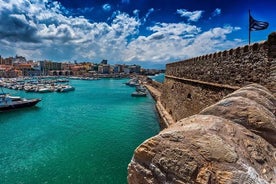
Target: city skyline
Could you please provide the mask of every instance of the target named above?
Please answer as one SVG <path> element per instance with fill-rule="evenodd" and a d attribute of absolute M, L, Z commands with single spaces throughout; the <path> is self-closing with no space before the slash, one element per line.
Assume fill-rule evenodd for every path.
<path fill-rule="evenodd" d="M 44 0 L 13 0 L 9 1 L 0 0 L 0 55 L 6 57 L 20 55 L 29 59 L 40 60 L 47 59 L 59 62 L 75 60 L 79 62 L 108 60 L 112 64 L 137 64 L 146 68 L 151 66 L 164 68 L 166 63 L 224 50 L 248 44 L 248 10 L 251 9 L 251 15 L 257 20 L 270 22 L 267 30 L 251 32 L 251 43 L 266 40 L 269 33 L 275 31 L 274 9 L 276 2 L 271 1 L 261 2 L 254 0 L 239 1 L 235 0 L 230 2 L 214 0 L 206 1 L 198 0 L 192 1 L 163 0 L 159 1 L 147 0 L 136 1 L 132 0 L 87 1 L 81 0 L 62 0 L 58 1 Z"/>

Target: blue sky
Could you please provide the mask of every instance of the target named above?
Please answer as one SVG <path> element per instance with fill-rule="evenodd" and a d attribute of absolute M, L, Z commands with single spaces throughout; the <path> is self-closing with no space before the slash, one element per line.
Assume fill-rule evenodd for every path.
<path fill-rule="evenodd" d="M 251 9 L 251 15 L 257 20 L 270 22 L 268 29 L 251 33 L 251 42 L 257 42 L 267 39 L 268 34 L 276 30 L 276 15 L 275 11 L 276 1 L 268 0 L 194 0 L 61 0 L 57 1 L 51 0 L 0 0 L 0 54 L 4 57 L 19 55 L 24 56 L 28 59 L 41 60 L 47 59 L 62 62 L 75 60 L 79 62 L 86 61 L 99 62 L 103 59 L 107 59 L 111 63 L 139 64 L 147 68 L 153 67 L 164 68 L 167 63 L 241 46 L 248 43 L 248 9 Z"/>

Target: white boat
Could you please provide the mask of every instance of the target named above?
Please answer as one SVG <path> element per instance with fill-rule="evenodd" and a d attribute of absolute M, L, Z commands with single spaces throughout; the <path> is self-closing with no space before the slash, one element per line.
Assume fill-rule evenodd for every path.
<path fill-rule="evenodd" d="M 72 86 L 68 85 L 64 86 L 60 86 L 57 90 L 57 92 L 64 92 L 73 91 L 76 89 Z"/>
<path fill-rule="evenodd" d="M 10 96 L 9 94 L 5 93 L 1 93 L 0 96 L 0 111 L 3 111 L 15 109 L 29 107 L 36 105 L 36 104 L 42 100 L 39 99 L 27 99 L 16 96 Z"/>
<path fill-rule="evenodd" d="M 135 91 L 137 92 L 134 92 L 130 95 L 133 97 L 146 97 L 147 95 L 147 93 L 139 91 L 140 92 Z"/>
<path fill-rule="evenodd" d="M 52 92 L 51 91 L 51 89 L 47 87 L 42 87 L 44 88 L 38 88 L 37 92 L 42 93 Z"/>

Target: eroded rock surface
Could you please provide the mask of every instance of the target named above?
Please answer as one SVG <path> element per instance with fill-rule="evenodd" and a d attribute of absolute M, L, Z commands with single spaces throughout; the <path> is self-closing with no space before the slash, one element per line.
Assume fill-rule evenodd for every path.
<path fill-rule="evenodd" d="M 128 168 L 128 181 L 130 184 L 147 183 L 184 183 L 191 184 L 195 183 L 199 184 L 220 183 L 246 183 L 257 184 L 276 183 L 276 150 L 274 142 L 276 133 L 275 128 L 275 99 L 267 90 L 262 88 L 257 85 L 246 86 L 247 89 L 242 89 L 235 92 L 213 106 L 207 108 L 199 114 L 181 120 L 161 132 L 156 136 L 147 140 L 136 149 L 134 155 Z M 257 89 L 268 94 L 268 96 L 258 93 Z M 246 90 L 251 91 L 251 95 Z M 256 89 L 252 92 L 252 88 Z"/>
<path fill-rule="evenodd" d="M 276 146 L 276 121 L 275 112 L 276 102 L 274 97 L 270 94 L 268 90 L 261 86 L 256 84 L 253 84 L 240 89 L 224 98 L 224 99 L 200 112 L 200 114 L 206 114 L 219 116 L 244 126 L 253 132 L 259 135 L 265 139 L 274 146 Z"/>

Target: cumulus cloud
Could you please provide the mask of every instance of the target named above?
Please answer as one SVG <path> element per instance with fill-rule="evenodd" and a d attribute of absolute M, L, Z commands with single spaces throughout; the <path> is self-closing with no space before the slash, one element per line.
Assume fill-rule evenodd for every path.
<path fill-rule="evenodd" d="M 192 21 L 195 22 L 199 20 L 201 18 L 203 11 L 201 10 L 192 11 L 192 12 L 185 9 L 178 9 L 177 12 L 181 17 L 185 17 L 188 18 L 188 21 Z"/>
<path fill-rule="evenodd" d="M 160 22 L 148 27 L 147 30 L 150 33 L 146 35 L 139 35 L 140 27 L 155 9 L 149 9 L 147 14 L 143 17 L 139 19 L 139 10 L 135 10 L 132 16 L 123 12 L 116 11 L 110 19 L 109 23 L 103 22 L 91 22 L 83 16 L 74 17 L 67 15 L 66 10 L 60 3 L 47 0 L 34 1 L 32 0 L 20 0 L 8 2 L 4 0 L 0 0 L 0 51 L 12 55 L 19 54 L 31 59 L 39 60 L 42 59 L 50 59 L 56 61 L 70 61 L 74 60 L 83 61 L 92 61 L 97 62 L 105 58 L 111 61 L 140 62 L 147 62 L 164 63 L 217 51 L 219 49 L 229 48 L 241 42 L 240 40 L 227 41 L 227 35 L 240 29 L 232 26 L 214 28 L 207 31 L 202 31 L 201 28 L 191 24 L 181 23 L 164 23 Z M 197 13 L 194 12 L 187 17 L 193 21 L 198 20 L 203 12 Z"/>
<path fill-rule="evenodd" d="M 198 27 L 183 23 L 159 23 L 154 26 L 147 28 L 153 31 L 153 34 L 147 36 L 140 36 L 129 44 L 125 54 L 124 55 L 126 61 L 131 61 L 135 60 L 140 61 L 148 61 L 171 62 L 184 59 L 206 54 L 211 52 L 215 52 L 227 48 L 231 48 L 237 46 L 237 44 L 241 43 L 241 40 L 229 41 L 226 38 L 226 36 L 234 31 L 240 29 L 236 27 L 219 27 L 211 29 L 207 31 L 203 32 Z"/>

